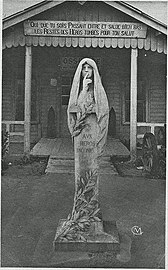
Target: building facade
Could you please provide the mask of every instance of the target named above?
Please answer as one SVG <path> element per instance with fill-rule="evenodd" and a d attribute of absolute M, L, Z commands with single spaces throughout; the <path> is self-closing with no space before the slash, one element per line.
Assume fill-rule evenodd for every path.
<path fill-rule="evenodd" d="M 3 67 L 2 108 L 2 122 L 5 128 L 9 131 L 11 144 L 10 149 L 11 153 L 15 152 L 22 153 L 29 153 L 32 145 L 36 143 L 43 137 L 53 138 L 70 136 L 67 125 L 67 108 L 72 81 L 77 65 L 82 58 L 89 57 L 96 61 L 109 102 L 110 112 L 109 134 L 123 140 L 130 141 L 130 149 L 132 157 L 136 157 L 136 150 L 137 136 L 147 131 L 156 132 L 158 127 L 166 124 L 166 76 L 167 31 L 166 26 L 128 6 L 122 2 L 90 1 L 50 1 L 35 6 L 4 19 L 3 24 L 3 44 L 2 63 Z"/>

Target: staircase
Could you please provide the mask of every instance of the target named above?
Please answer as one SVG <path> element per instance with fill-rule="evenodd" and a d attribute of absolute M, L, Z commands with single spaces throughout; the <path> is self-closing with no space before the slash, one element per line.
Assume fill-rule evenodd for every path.
<path fill-rule="evenodd" d="M 54 139 L 42 138 L 34 147 L 31 152 L 32 157 L 33 156 L 42 157 L 49 156 L 48 164 L 47 165 L 46 169 L 46 173 L 67 173 L 74 174 L 74 151 L 72 142 L 71 138 L 56 138 Z M 110 160 L 110 158 L 115 156 L 120 157 L 127 157 L 129 156 L 129 152 L 127 148 L 123 145 L 119 139 L 108 137 L 107 139 L 107 143 L 101 163 L 100 168 L 100 174 L 110 174 L 114 175 L 118 173 L 117 172 Z"/>
<path fill-rule="evenodd" d="M 74 173 L 74 159 L 67 159 L 63 158 L 59 157 L 61 158 L 54 156 L 50 156 L 46 169 L 46 173 Z"/>
<path fill-rule="evenodd" d="M 47 167 L 46 168 L 46 173 L 70 173 L 74 174 L 75 170 L 74 158 L 70 158 L 67 159 L 58 157 L 50 156 Z M 110 157 L 103 157 L 100 165 L 100 169 L 99 173 L 101 174 L 105 174 L 116 175 L 118 174 L 115 168 L 111 162 L 110 159 Z"/>

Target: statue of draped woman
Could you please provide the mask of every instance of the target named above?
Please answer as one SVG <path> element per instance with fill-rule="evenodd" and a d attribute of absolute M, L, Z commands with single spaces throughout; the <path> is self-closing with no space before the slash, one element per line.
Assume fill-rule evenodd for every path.
<path fill-rule="evenodd" d="M 93 241 L 95 238 L 95 231 L 99 232 L 97 237 L 102 238 L 102 217 L 98 197 L 99 167 L 102 154 L 105 146 L 108 129 L 109 111 L 107 96 L 103 87 L 96 63 L 92 59 L 84 58 L 80 62 L 74 75 L 67 112 L 69 130 L 73 140 L 75 159 L 75 190 L 74 201 L 72 211 L 64 221 L 57 232 L 55 240 L 65 242 L 72 241 L 85 242 Z M 105 232 L 103 236 L 105 238 Z"/>

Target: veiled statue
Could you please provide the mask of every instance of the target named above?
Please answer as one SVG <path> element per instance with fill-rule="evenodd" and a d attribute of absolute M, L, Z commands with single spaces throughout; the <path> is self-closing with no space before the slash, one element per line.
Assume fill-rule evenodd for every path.
<path fill-rule="evenodd" d="M 109 111 L 108 101 L 107 98 L 96 63 L 92 59 L 84 58 L 80 62 L 75 73 L 71 89 L 69 102 L 67 112 L 69 130 L 74 144 L 75 166 L 75 189 L 74 202 L 72 210 L 57 232 L 56 237 L 56 241 L 68 242 L 69 241 L 87 242 L 95 240 L 95 231 L 99 231 L 97 238 L 103 238 L 107 235 L 102 232 L 102 217 L 99 204 L 98 197 L 99 165 L 106 141 L 107 133 L 108 129 Z"/>

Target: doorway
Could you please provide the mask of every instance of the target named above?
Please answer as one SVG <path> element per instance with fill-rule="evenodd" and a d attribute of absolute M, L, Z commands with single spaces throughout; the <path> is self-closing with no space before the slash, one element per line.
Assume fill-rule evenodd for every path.
<path fill-rule="evenodd" d="M 48 112 L 47 131 L 47 138 L 56 138 L 56 124 L 55 126 L 56 121 L 55 112 L 52 106 L 51 106 Z"/>

